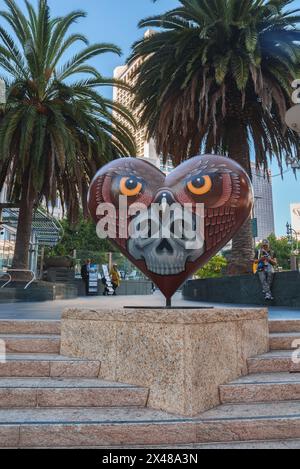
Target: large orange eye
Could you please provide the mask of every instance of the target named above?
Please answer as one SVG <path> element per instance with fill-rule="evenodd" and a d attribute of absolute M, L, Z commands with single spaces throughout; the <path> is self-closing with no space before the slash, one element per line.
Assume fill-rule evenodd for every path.
<path fill-rule="evenodd" d="M 212 187 L 212 181 L 210 177 L 208 176 L 197 176 L 193 178 L 187 183 L 187 187 L 189 191 L 193 194 L 198 195 L 204 195 L 210 191 Z"/>
<path fill-rule="evenodd" d="M 128 177 L 123 177 L 120 182 L 120 191 L 122 195 L 126 196 L 131 197 L 139 195 L 143 187 L 142 183 L 140 182 L 136 176 L 132 176 Z"/>

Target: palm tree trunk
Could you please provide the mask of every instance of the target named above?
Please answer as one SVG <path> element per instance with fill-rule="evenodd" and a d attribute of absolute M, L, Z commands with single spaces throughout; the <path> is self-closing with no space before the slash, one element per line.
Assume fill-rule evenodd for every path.
<path fill-rule="evenodd" d="M 237 275 L 241 274 L 252 273 L 252 262 L 254 255 L 254 250 L 252 228 L 251 215 L 249 218 L 234 237 L 232 241 L 232 252 L 231 252 L 229 265 L 227 271 L 228 275 Z M 248 139 L 246 127 L 242 121 L 234 118 L 229 124 L 228 133 L 228 137 L 229 157 L 241 165 L 246 171 L 250 178 L 252 178 L 250 156 Z"/>
<path fill-rule="evenodd" d="M 28 269 L 29 265 L 29 252 L 34 206 L 36 197 L 36 193 L 30 185 L 30 179 L 28 176 L 27 172 L 25 172 L 23 180 L 21 199 L 19 213 L 15 248 L 12 266 L 13 269 Z"/>

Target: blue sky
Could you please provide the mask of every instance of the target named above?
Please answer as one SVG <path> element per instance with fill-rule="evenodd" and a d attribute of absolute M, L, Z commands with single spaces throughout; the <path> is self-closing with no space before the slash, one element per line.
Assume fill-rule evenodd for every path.
<path fill-rule="evenodd" d="M 91 42 L 112 42 L 121 47 L 123 52 L 123 58 L 109 54 L 103 56 L 94 61 L 95 64 L 104 75 L 111 76 L 115 67 L 122 64 L 129 54 L 132 43 L 143 35 L 142 31 L 137 28 L 137 24 L 140 19 L 172 8 L 179 3 L 175 0 L 159 0 L 154 4 L 149 0 L 48 0 L 50 6 L 53 14 L 58 15 L 64 14 L 75 9 L 82 9 L 86 11 L 88 15 L 85 19 L 81 20 L 74 29 L 87 35 Z M 285 229 L 286 221 L 290 219 L 289 207 L 290 203 L 296 202 L 300 202 L 299 186 L 300 182 L 295 180 L 294 175 L 290 172 L 284 175 L 283 182 L 280 177 L 273 178 L 274 205 L 276 225 L 276 234 L 281 235 L 285 234 Z M 273 174 L 278 174 L 278 168 L 275 162 L 272 166 Z M 23 0 L 17 0 L 17 5 L 24 6 Z M 0 0 L 0 8 L 2 9 L 4 5 L 3 0 Z M 294 5 L 299 7 L 299 0 L 296 0 Z"/>

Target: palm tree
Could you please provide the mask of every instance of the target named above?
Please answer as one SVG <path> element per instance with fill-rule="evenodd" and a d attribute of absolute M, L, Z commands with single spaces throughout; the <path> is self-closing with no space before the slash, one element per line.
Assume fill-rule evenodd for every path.
<path fill-rule="evenodd" d="M 27 16 L 23 14 L 14 0 L 4 0 L 8 10 L 0 13 L 2 18 L 12 30 L 13 36 L 9 34 L 2 24 L 0 28 L 0 66 L 4 72 L 7 85 L 7 103 L 2 112 L 0 127 L 0 191 L 5 181 L 9 183 L 9 197 L 20 201 L 20 208 L 16 244 L 13 263 L 13 268 L 27 268 L 33 211 L 43 198 L 54 204 L 59 193 L 67 209 L 70 222 L 77 218 L 81 200 L 86 214 L 86 198 L 89 182 L 98 167 L 104 162 L 119 155 L 133 154 L 135 150 L 134 140 L 128 129 L 135 122 L 125 108 L 103 97 L 97 90 L 99 86 L 125 85 L 100 75 L 94 67 L 89 64 L 89 60 L 106 52 L 120 54 L 120 49 L 112 44 L 101 43 L 89 45 L 86 37 L 81 34 L 68 34 L 69 28 L 80 18 L 86 17 L 83 11 L 74 11 L 64 17 L 51 18 L 47 0 L 39 0 L 37 10 L 26 0 Z M 63 59 L 77 43 L 83 43 L 83 48 L 63 63 Z"/>
<path fill-rule="evenodd" d="M 175 165 L 201 151 L 226 155 L 240 163 L 251 177 L 250 155 L 252 146 L 256 160 L 256 165 L 266 172 L 271 159 L 276 158 L 281 169 L 286 156 L 299 151 L 299 138 L 285 126 L 285 112 L 291 105 L 291 85 L 299 58 L 300 31 L 297 27 L 300 22 L 300 9 L 286 10 L 292 0 L 179 0 L 181 5 L 161 15 L 145 19 L 140 22 L 140 27 L 154 27 L 161 28 L 157 33 L 135 43 L 130 61 L 141 57 L 143 61 L 137 71 L 138 77 L 136 88 L 137 104 L 141 106 L 142 124 L 148 127 L 148 136 L 156 139 L 157 151 L 167 158 L 170 154 Z M 253 253 L 253 244 L 250 219 L 233 240 L 232 257 L 236 262 L 239 271 L 248 270 Z"/>

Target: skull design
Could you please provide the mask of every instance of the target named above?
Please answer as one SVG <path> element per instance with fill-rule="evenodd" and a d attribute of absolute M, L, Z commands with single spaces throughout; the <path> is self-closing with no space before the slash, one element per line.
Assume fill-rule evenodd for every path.
<path fill-rule="evenodd" d="M 133 232 L 128 241 L 127 248 L 129 253 L 134 259 L 144 261 L 149 271 L 159 275 L 176 275 L 184 272 L 187 262 L 194 262 L 203 253 L 204 247 L 204 216 L 201 217 L 191 212 L 186 213 L 182 207 L 172 203 L 172 211 L 167 205 L 167 193 L 171 201 L 171 194 L 165 191 L 162 195 L 162 201 L 161 205 L 155 204 L 145 212 L 142 212 L 134 218 L 132 224 Z M 141 234 L 140 231 L 141 226 L 145 226 L 145 232 Z"/>

